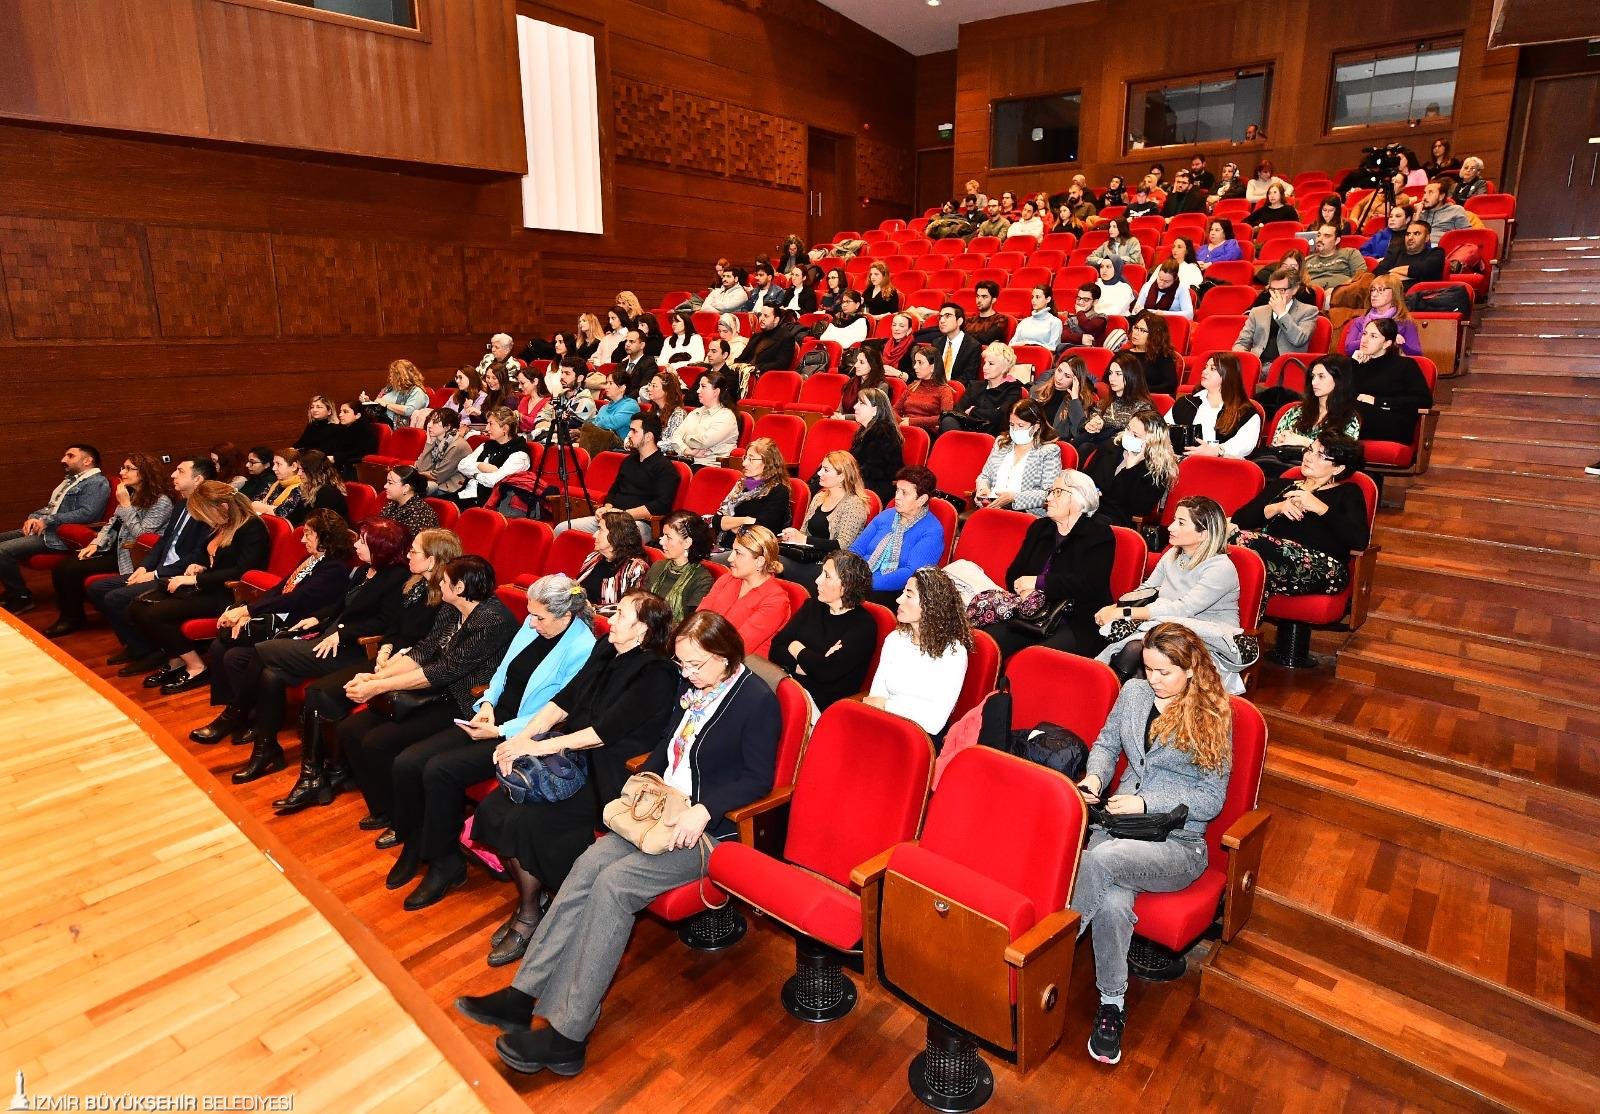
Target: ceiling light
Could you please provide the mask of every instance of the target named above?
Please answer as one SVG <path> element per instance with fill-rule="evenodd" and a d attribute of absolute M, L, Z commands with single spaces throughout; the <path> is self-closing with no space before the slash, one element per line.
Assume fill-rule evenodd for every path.
<path fill-rule="evenodd" d="M 927 0 L 928 6 L 933 7 L 937 7 L 941 5 L 941 0 Z"/>

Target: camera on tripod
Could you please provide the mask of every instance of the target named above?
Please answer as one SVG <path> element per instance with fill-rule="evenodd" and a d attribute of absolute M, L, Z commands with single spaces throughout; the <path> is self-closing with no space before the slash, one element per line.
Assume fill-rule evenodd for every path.
<path fill-rule="evenodd" d="M 1378 187 L 1391 182 L 1393 177 L 1400 170 L 1402 146 L 1398 144 L 1391 144 L 1383 147 L 1371 147 L 1363 149 L 1363 158 L 1358 171 L 1367 185 Z"/>

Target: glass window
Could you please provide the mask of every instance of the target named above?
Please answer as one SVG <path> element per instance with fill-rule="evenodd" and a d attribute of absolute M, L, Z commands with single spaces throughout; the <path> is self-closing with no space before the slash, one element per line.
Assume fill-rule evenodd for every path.
<path fill-rule="evenodd" d="M 1329 129 L 1450 117 L 1452 113 L 1461 43 L 1457 40 L 1421 43 L 1397 49 L 1371 50 L 1335 55 L 1333 66 L 1333 90 L 1330 98 Z"/>
<path fill-rule="evenodd" d="M 414 0 L 286 0 L 295 5 L 332 13 L 408 28 L 417 28 Z"/>
<path fill-rule="evenodd" d="M 993 103 L 991 110 L 992 137 L 990 166 L 996 168 L 1077 162 L 1078 158 L 1081 93 L 1073 92 Z"/>
<path fill-rule="evenodd" d="M 1264 134 L 1272 67 L 1260 67 L 1129 85 L 1125 142 L 1127 150 L 1215 142 L 1243 141 L 1247 127 L 1253 124 Z"/>

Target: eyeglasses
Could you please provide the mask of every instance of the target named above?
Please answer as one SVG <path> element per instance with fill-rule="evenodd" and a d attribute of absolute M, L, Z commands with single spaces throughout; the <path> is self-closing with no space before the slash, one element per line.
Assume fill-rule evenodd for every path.
<path fill-rule="evenodd" d="M 708 657 L 696 662 L 687 662 L 680 659 L 674 659 L 675 664 L 683 676 L 687 677 L 696 675 L 712 661 L 713 657 Z"/>
<path fill-rule="evenodd" d="M 1324 460 L 1325 461 L 1331 459 L 1315 443 L 1306 447 L 1303 453 L 1303 458 Z"/>

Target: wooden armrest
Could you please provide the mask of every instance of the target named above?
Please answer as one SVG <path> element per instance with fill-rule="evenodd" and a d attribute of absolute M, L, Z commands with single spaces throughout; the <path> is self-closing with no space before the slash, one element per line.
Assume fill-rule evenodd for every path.
<path fill-rule="evenodd" d="M 766 849 L 780 843 L 782 834 L 787 832 L 788 806 L 793 793 L 792 785 L 775 790 L 768 796 L 739 809 L 731 810 L 726 816 L 738 826 L 740 842 L 752 848 Z"/>
<path fill-rule="evenodd" d="M 488 689 L 490 685 L 487 684 L 472 686 L 471 693 L 474 698 L 481 697 Z"/>
<path fill-rule="evenodd" d="M 1041 957 L 1044 952 L 1063 938 L 1076 936 L 1080 916 L 1075 910 L 1067 909 L 1053 912 L 1038 922 L 1029 930 L 1010 944 L 1005 951 L 1005 961 L 1015 967 L 1022 967 Z"/>
<path fill-rule="evenodd" d="M 1271 813 L 1257 807 L 1240 818 L 1222 835 L 1221 844 L 1225 849 L 1233 851 L 1264 837 L 1264 829 L 1270 819 Z"/>
<path fill-rule="evenodd" d="M 1237 820 L 1222 837 L 1222 845 L 1227 851 L 1227 880 L 1224 898 L 1222 939 L 1229 941 L 1241 930 L 1251 913 L 1259 868 L 1265 847 L 1266 828 L 1272 814 L 1258 807 Z"/>
<path fill-rule="evenodd" d="M 736 824 L 742 824 L 746 821 L 767 813 L 781 806 L 786 806 L 793 794 L 793 787 L 789 786 L 773 790 L 769 795 L 740 808 L 729 811 L 726 815 L 728 819 Z"/>
<path fill-rule="evenodd" d="M 892 847 L 881 852 L 877 855 L 854 868 L 851 873 L 851 882 L 858 889 L 865 887 L 868 883 L 876 880 L 886 872 L 888 861 L 893 850 Z"/>
<path fill-rule="evenodd" d="M 260 599 L 267 592 L 258 586 L 242 580 L 227 582 L 227 587 L 232 591 L 236 604 L 248 605 Z"/>
<path fill-rule="evenodd" d="M 153 547 L 151 544 L 136 540 L 127 544 L 127 550 L 133 563 L 136 568 L 141 566 Z"/>
<path fill-rule="evenodd" d="M 635 773 L 642 769 L 649 756 L 649 751 L 635 756 L 626 760 L 625 766 L 631 773 Z"/>

